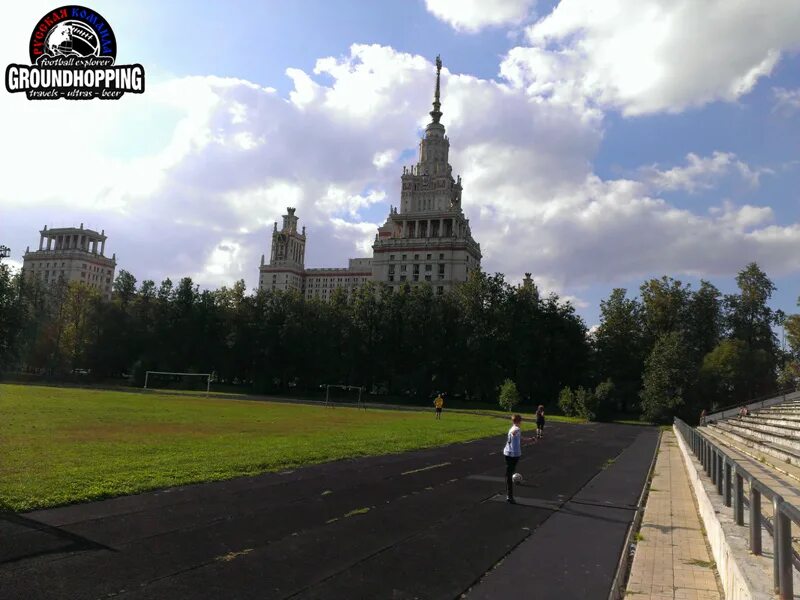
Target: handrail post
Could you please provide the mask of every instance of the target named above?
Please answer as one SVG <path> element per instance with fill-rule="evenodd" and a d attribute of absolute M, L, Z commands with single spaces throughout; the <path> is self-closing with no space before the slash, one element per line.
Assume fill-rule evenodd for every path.
<path fill-rule="evenodd" d="M 712 474 L 711 476 L 712 482 L 716 487 L 718 480 L 718 454 L 715 448 L 712 447 L 712 451 L 711 458 L 712 462 L 711 466 L 712 470 Z"/>
<path fill-rule="evenodd" d="M 720 451 L 717 454 L 717 490 L 719 495 L 723 495 L 724 488 L 723 486 L 724 482 L 723 471 L 724 459 Z"/>
<path fill-rule="evenodd" d="M 781 531 L 780 522 L 777 516 L 779 511 L 780 497 L 776 495 L 773 498 L 773 585 L 775 594 L 780 592 L 780 577 Z"/>
<path fill-rule="evenodd" d="M 731 464 L 725 459 L 724 466 L 724 502 L 725 506 L 730 507 L 731 505 L 731 495 L 732 490 L 731 473 Z"/>
<path fill-rule="evenodd" d="M 762 551 L 761 518 L 761 494 L 751 482 L 750 489 L 750 546 L 751 552 L 755 555 L 761 555 Z"/>
<path fill-rule="evenodd" d="M 701 436 L 700 441 L 700 449 L 699 456 L 701 465 L 705 471 L 706 459 L 706 448 L 705 441 Z"/>
<path fill-rule="evenodd" d="M 737 468 L 736 472 L 734 488 L 735 492 L 734 516 L 736 524 L 742 526 L 744 523 L 744 510 L 743 477 Z"/>
<path fill-rule="evenodd" d="M 791 533 L 791 522 L 787 515 L 783 512 L 783 501 L 778 506 L 778 512 L 774 513 L 774 521 L 777 527 L 779 523 L 780 534 L 779 535 L 780 548 L 779 559 L 779 592 L 781 600 L 793 600 L 793 573 L 792 556 Z"/>

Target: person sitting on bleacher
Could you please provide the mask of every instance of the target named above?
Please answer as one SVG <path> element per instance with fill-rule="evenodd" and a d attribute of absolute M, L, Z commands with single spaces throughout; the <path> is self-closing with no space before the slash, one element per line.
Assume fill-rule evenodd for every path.
<path fill-rule="evenodd" d="M 739 418 L 745 417 L 749 416 L 749 410 L 746 405 L 742 405 L 742 406 L 739 412 Z"/>

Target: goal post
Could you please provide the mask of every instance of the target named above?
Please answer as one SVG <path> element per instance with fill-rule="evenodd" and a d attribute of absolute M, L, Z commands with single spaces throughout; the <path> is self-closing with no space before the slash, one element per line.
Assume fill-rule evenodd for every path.
<path fill-rule="evenodd" d="M 325 384 L 326 391 L 325 400 L 325 407 L 335 408 L 335 404 L 330 398 L 330 389 L 332 388 L 341 389 L 347 391 L 357 390 L 358 392 L 356 407 L 366 409 L 366 405 L 362 398 L 363 387 L 359 386 L 352 386 L 333 384 Z"/>
<path fill-rule="evenodd" d="M 208 397 L 210 392 L 210 385 L 212 374 L 208 373 L 187 373 L 173 372 L 151 371 L 146 371 L 144 385 L 144 389 L 148 389 L 148 385 L 150 379 L 150 375 L 179 376 L 184 377 L 184 376 L 193 377 L 202 377 L 206 378 L 206 397 Z M 151 386 L 149 389 L 154 389 Z"/>

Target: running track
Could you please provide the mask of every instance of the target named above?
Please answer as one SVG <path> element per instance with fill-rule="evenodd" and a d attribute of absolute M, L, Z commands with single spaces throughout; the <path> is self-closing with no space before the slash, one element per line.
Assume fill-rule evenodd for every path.
<path fill-rule="evenodd" d="M 281 473 L 162 490 L 144 494 L 17 515 L 0 513 L 0 599 L 90 599 L 116 597 L 135 599 L 221 598 L 410 599 L 528 597 L 561 599 L 606 599 L 629 525 L 657 443 L 657 429 L 605 424 L 550 424 L 545 441 L 526 448 L 518 469 L 526 479 L 516 492 L 521 504 L 509 506 L 496 495 L 504 492 L 502 448 L 506 425 L 498 420 L 498 437 L 440 448 L 388 456 L 342 461 Z"/>

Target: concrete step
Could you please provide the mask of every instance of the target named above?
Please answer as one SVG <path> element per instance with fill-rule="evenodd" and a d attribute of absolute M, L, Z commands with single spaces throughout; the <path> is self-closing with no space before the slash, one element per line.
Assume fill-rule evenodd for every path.
<path fill-rule="evenodd" d="M 749 424 L 745 424 L 733 421 L 720 421 L 717 425 L 725 430 L 734 432 L 749 438 L 772 444 L 777 444 L 790 450 L 800 455 L 800 439 L 794 435 L 788 435 L 785 429 L 772 426 L 756 426 Z"/>
<path fill-rule="evenodd" d="M 780 458 L 794 464 L 800 464 L 800 448 L 797 443 L 782 436 L 763 432 L 747 427 L 733 426 L 728 423 L 722 422 L 714 425 L 720 429 L 733 435 L 737 435 L 757 445 L 762 445 L 766 448 L 771 448 L 781 452 Z"/>
<path fill-rule="evenodd" d="M 792 442 L 800 443 L 800 427 L 792 423 L 784 421 L 778 421 L 778 423 L 768 423 L 760 419 L 746 418 L 740 419 L 730 419 L 720 422 L 730 426 L 760 432 L 766 434 L 778 436 L 786 438 L 787 443 Z"/>
<path fill-rule="evenodd" d="M 751 411 L 751 413 L 756 414 L 783 414 L 793 416 L 800 414 L 800 407 L 772 407 L 768 408 L 755 411 Z"/>
<path fill-rule="evenodd" d="M 800 404 L 791 404 L 787 405 L 781 404 L 755 410 L 750 412 L 784 412 L 795 413 L 800 410 Z"/>
<path fill-rule="evenodd" d="M 726 446 L 740 453 L 748 456 L 764 467 L 781 474 L 781 477 L 796 485 L 800 484 L 800 455 L 793 450 L 784 448 L 779 445 L 768 443 L 734 432 L 728 431 L 713 425 L 702 429 L 725 443 Z"/>
<path fill-rule="evenodd" d="M 755 422 L 760 422 L 766 424 L 782 425 L 785 426 L 794 427 L 800 430 L 800 415 L 796 416 L 785 416 L 773 414 L 768 414 L 758 414 L 747 417 L 742 417 L 742 421 L 752 420 Z M 733 420 L 735 419 L 726 419 L 726 421 Z"/>

